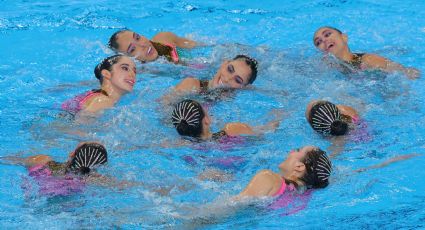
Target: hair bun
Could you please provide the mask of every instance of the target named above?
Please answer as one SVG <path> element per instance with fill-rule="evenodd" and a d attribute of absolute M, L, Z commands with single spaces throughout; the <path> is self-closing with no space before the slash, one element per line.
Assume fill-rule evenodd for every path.
<path fill-rule="evenodd" d="M 189 125 L 186 120 L 181 120 L 179 124 L 176 127 L 177 130 L 180 134 L 188 132 L 189 126 Z"/>
<path fill-rule="evenodd" d="M 330 134 L 332 135 L 336 135 L 337 136 L 346 134 L 346 133 L 348 129 L 348 124 L 346 122 L 339 120 L 334 120 L 331 125 L 331 130 Z"/>

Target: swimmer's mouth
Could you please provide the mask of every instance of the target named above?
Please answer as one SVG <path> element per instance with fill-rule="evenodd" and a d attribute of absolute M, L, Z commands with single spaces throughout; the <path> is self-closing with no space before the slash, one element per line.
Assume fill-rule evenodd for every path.
<path fill-rule="evenodd" d="M 150 45 L 149 47 L 146 53 L 147 53 L 147 57 L 148 56 L 151 54 L 152 48 Z"/>
<path fill-rule="evenodd" d="M 126 82 L 132 86 L 134 86 L 135 82 L 134 80 L 126 80 Z"/>
<path fill-rule="evenodd" d="M 220 75 L 217 82 L 219 84 L 216 86 L 220 87 L 224 87 L 225 85 L 222 80 L 222 75 Z"/>
<path fill-rule="evenodd" d="M 334 47 L 334 43 L 330 43 L 325 50 L 325 51 L 329 51 L 330 49 Z"/>

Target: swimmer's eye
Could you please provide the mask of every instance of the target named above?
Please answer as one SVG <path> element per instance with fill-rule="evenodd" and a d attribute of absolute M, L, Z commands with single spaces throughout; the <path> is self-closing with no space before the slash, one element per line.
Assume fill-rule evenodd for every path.
<path fill-rule="evenodd" d="M 322 41 L 321 40 L 318 40 L 315 42 L 315 46 L 319 46 L 320 45 Z"/>
<path fill-rule="evenodd" d="M 121 68 L 126 71 L 129 71 L 129 68 L 126 66 L 122 66 Z"/>
<path fill-rule="evenodd" d="M 227 68 L 228 72 L 230 73 L 234 73 L 234 66 L 231 64 L 229 64 Z"/>
<path fill-rule="evenodd" d="M 133 45 L 129 50 L 129 54 L 134 54 L 134 53 L 136 49 L 135 45 L 134 47 Z"/>
<path fill-rule="evenodd" d="M 329 37 L 332 33 L 330 30 L 328 33 L 327 31 L 324 35 L 325 37 Z"/>
<path fill-rule="evenodd" d="M 138 41 L 138 39 L 139 41 L 141 36 L 138 34 L 136 34 L 135 39 L 136 40 Z"/>
<path fill-rule="evenodd" d="M 235 78 L 236 83 L 240 84 L 241 85 L 244 83 L 242 78 L 241 77 L 237 75 Z"/>

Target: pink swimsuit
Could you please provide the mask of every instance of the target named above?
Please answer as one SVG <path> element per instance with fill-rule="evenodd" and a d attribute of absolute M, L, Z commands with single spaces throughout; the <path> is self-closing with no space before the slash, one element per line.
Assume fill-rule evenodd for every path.
<path fill-rule="evenodd" d="M 93 90 L 87 92 L 76 96 L 64 102 L 61 106 L 62 109 L 71 113 L 72 114 L 76 114 L 82 110 L 84 109 L 84 103 L 89 99 L 94 96 L 101 94 L 103 93 Z"/>
<path fill-rule="evenodd" d="M 52 171 L 47 164 L 42 165 L 37 165 L 29 168 L 29 174 L 36 182 L 38 186 L 38 190 L 40 195 L 47 196 L 65 196 L 79 192 L 83 191 L 85 185 L 84 181 L 80 178 L 76 177 L 72 177 L 71 175 L 57 176 L 53 175 Z M 29 183 L 23 188 L 31 188 L 31 184 Z"/>
<path fill-rule="evenodd" d="M 179 56 L 177 51 L 176 46 L 175 46 L 171 44 L 164 44 L 167 46 L 171 48 L 172 49 L 170 53 L 170 56 L 172 60 L 174 63 L 178 63 L 179 61 Z"/>
<path fill-rule="evenodd" d="M 369 132 L 368 130 L 368 126 L 366 122 L 358 117 L 352 117 L 352 121 L 354 125 L 356 125 L 355 129 L 351 130 L 349 134 L 350 140 L 351 140 L 357 143 L 362 142 L 367 142 L 372 140 L 372 136 Z"/>
<path fill-rule="evenodd" d="M 287 185 L 284 179 L 282 177 L 282 184 L 280 188 L 273 196 L 277 198 L 272 204 L 267 207 L 273 210 L 286 208 L 286 212 L 280 215 L 289 215 L 294 214 L 306 208 L 309 201 L 311 197 L 312 190 L 308 190 L 302 194 L 297 194 L 295 186 L 291 184 Z"/>

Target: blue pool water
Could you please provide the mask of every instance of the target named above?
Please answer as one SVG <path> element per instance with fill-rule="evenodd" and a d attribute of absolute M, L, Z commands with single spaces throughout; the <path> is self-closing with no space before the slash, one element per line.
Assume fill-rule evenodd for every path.
<path fill-rule="evenodd" d="M 372 0 L 256 1 L 105 1 L 7 1 L 0 1 L 0 156 L 48 153 L 59 161 L 65 161 L 68 153 L 79 141 L 100 140 L 110 151 L 109 165 L 100 170 L 103 174 L 145 185 L 123 189 L 89 186 L 85 192 L 67 197 L 42 198 L 36 191 L 21 188 L 29 176 L 23 167 L 0 164 L 0 219 L 2 229 L 148 228 L 263 229 L 382 228 L 424 229 L 425 217 L 424 168 L 425 136 L 425 90 L 423 78 L 413 81 L 400 74 L 364 73 L 346 76 L 323 65 L 320 55 L 312 45 L 312 34 L 319 26 L 332 25 L 348 33 L 351 50 L 376 53 L 408 66 L 413 66 L 425 73 L 425 3 L 421 1 Z M 304 119 L 305 105 L 312 99 L 322 98 L 356 107 L 367 122 L 371 140 L 358 142 L 348 141 L 342 154 L 334 160 L 335 170 L 329 187 L 314 192 L 307 208 L 293 215 L 282 216 L 285 210 L 267 210 L 258 205 L 236 208 L 226 202 L 226 198 L 239 192 L 259 169 L 275 169 L 289 150 L 305 145 L 315 145 L 327 150 L 331 142 L 313 132 Z M 228 98 L 212 105 L 210 112 L 213 116 L 213 130 L 217 131 L 227 122 L 238 121 L 259 125 L 271 120 L 269 112 L 275 109 L 283 110 L 285 117 L 277 131 L 230 147 L 209 146 L 205 149 L 189 145 L 178 146 L 179 137 L 166 119 L 171 111 L 156 102 L 187 74 L 210 78 L 223 59 L 230 58 L 239 53 L 246 53 L 256 57 L 260 64 L 259 75 L 252 89 L 243 90 Z M 92 70 L 100 60 L 112 53 L 105 45 L 111 33 L 126 27 L 151 37 L 159 31 L 171 31 L 209 45 L 192 52 L 193 59 L 210 67 L 200 70 L 160 63 L 148 64 L 150 71 L 139 74 L 134 93 L 123 98 L 119 105 L 97 118 L 82 124 L 58 117 L 60 103 L 76 94 L 98 86 Z M 201 181 L 198 176 L 213 158 L 223 156 L 242 157 L 246 160 L 228 171 L 232 178 L 223 182 Z M 417 158 L 362 173 L 351 173 L 356 169 L 379 163 L 405 153 L 420 153 Z M 174 188 L 167 197 L 152 191 L 158 188 L 176 184 L 185 187 L 184 191 Z M 192 165 L 183 160 L 185 156 L 192 156 L 199 164 Z M 211 201 L 215 205 L 203 206 Z"/>

